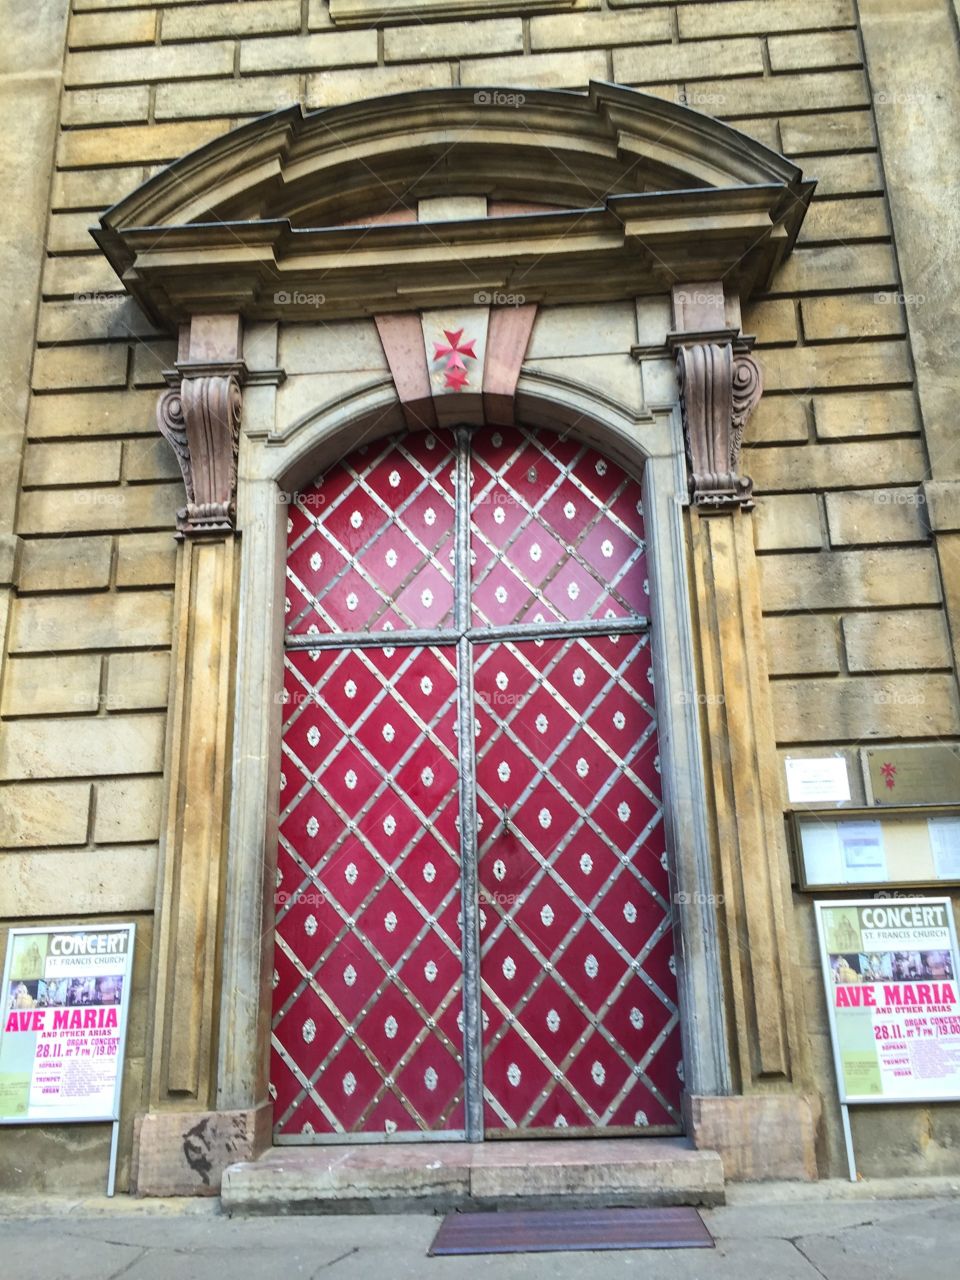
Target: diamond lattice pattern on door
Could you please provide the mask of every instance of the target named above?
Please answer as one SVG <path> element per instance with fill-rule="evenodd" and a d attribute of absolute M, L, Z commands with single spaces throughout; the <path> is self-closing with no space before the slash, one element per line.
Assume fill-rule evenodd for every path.
<path fill-rule="evenodd" d="M 516 427 L 494 431 L 405 434 L 358 449 L 298 494 L 288 510 L 287 617 L 281 773 L 271 1089 L 279 1141 L 346 1140 L 352 1136 L 464 1136 L 472 1113 L 488 1134 L 677 1132 L 682 1079 L 668 864 L 663 832 L 640 484 L 595 450 L 571 438 Z M 460 814 L 461 785 L 475 783 L 475 802 Z M 461 894 L 470 882 L 477 887 L 468 918 Z M 459 732 L 460 706 L 471 710 L 465 734 Z M 462 932 L 477 907 L 477 935 Z M 457 474 L 470 477 L 469 492 L 458 491 Z"/>

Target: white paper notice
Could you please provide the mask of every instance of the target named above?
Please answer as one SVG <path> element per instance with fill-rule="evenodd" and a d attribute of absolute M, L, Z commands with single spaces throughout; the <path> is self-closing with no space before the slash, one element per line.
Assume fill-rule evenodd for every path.
<path fill-rule="evenodd" d="M 837 803 L 850 800 L 850 789 L 845 757 L 832 756 L 819 758 L 788 758 L 785 762 L 789 802 L 794 803 L 812 802 Z"/>
<path fill-rule="evenodd" d="M 846 878 L 844 871 L 838 823 L 819 823 L 805 822 L 802 827 L 802 849 L 806 882 L 812 885 L 827 885 L 845 883 Z"/>
<path fill-rule="evenodd" d="M 852 883 L 887 879 L 887 872 L 881 824 L 875 821 L 839 823 L 845 870 L 845 879 Z"/>
<path fill-rule="evenodd" d="M 928 828 L 934 861 L 936 875 L 938 879 L 960 879 L 960 819 L 956 818 L 929 819 Z"/>

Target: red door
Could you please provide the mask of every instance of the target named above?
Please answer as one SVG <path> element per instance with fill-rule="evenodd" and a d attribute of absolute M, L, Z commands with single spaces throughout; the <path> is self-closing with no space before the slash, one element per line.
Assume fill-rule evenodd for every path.
<path fill-rule="evenodd" d="M 271 1087 L 280 1142 L 372 1138 L 678 1131 L 681 1069 L 671 911 L 662 827 L 640 486 L 594 450 L 551 434 L 514 428 L 496 432 L 405 435 L 354 453 L 297 496 L 288 521 L 288 612 Z"/>

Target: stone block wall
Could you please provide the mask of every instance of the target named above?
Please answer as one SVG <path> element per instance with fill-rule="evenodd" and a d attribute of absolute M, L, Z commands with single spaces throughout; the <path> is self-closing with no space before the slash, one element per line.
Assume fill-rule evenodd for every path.
<path fill-rule="evenodd" d="M 73 0 L 63 51 L 60 114 L 38 258 L 43 258 L 32 361 L 29 410 L 6 409 L 4 453 L 22 473 L 15 522 L 3 528 L 21 539 L 0 691 L 0 791 L 7 817 L 0 867 L 0 918 L 149 918 L 153 910 L 172 604 L 174 512 L 184 499 L 176 461 L 156 432 L 153 411 L 175 348 L 129 301 L 87 232 L 101 213 L 164 164 L 253 117 L 298 101 L 310 109 L 401 90 L 440 86 L 582 88 L 590 78 L 618 81 L 719 116 L 795 160 L 819 185 L 797 247 L 766 294 L 744 310 L 744 331 L 755 334 L 767 392 L 748 429 L 745 465 L 759 495 L 756 524 L 778 741 L 782 755 L 844 750 L 856 782 L 860 743 L 960 740 L 960 707 L 936 553 L 928 533 L 920 487 L 928 466 L 855 0 L 513 0 L 246 0 L 230 3 Z M 796 915 L 820 1085 L 828 1098 L 834 1092 L 808 903 L 798 898 Z M 873 1172 L 926 1167 L 924 1151 L 949 1147 L 957 1122 L 909 1108 L 907 1151 L 876 1156 Z M 824 1172 L 843 1172 L 834 1139 L 824 1152 Z M 140 1101 L 134 1042 L 127 1107 Z M 883 1118 L 857 1119 L 864 1148 Z M 76 1130 L 77 1151 L 89 1150 L 89 1135 Z M 33 1185 L 52 1179 L 41 1160 Z M 37 11 L 55 28 L 52 2 Z"/>

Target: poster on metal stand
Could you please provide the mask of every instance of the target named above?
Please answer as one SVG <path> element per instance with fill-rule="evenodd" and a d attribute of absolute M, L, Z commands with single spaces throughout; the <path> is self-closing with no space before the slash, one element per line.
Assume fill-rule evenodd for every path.
<path fill-rule="evenodd" d="M 10 930 L 0 994 L 0 1125 L 89 1122 L 112 1123 L 107 1195 L 114 1195 L 118 1144 L 122 1077 L 134 953 L 135 924 L 111 923 L 94 927 L 41 925 Z"/>
<path fill-rule="evenodd" d="M 949 897 L 883 898 L 817 901 L 815 906 L 820 953 L 850 1179 L 857 1179 L 848 1107 L 852 1105 L 960 1100 L 960 1002 L 958 998 L 958 953 L 956 929 Z"/>

